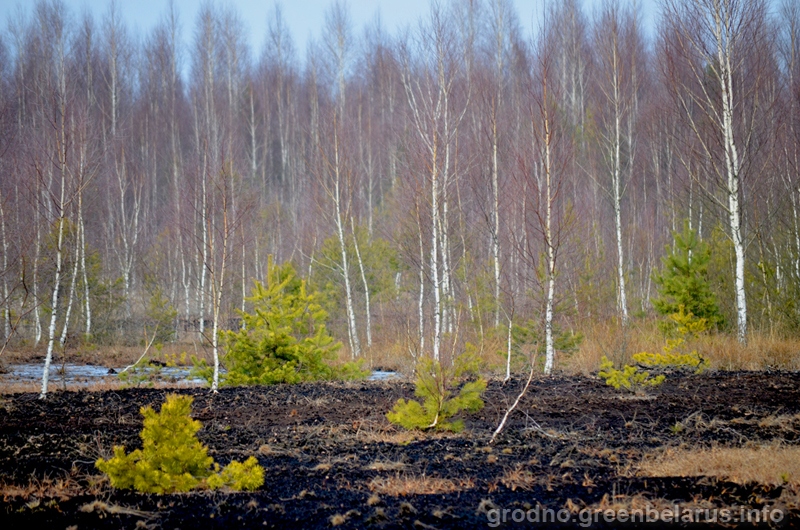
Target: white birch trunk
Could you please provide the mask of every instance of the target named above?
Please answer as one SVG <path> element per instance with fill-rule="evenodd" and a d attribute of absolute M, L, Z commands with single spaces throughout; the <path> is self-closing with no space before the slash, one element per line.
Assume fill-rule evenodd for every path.
<path fill-rule="evenodd" d="M 742 165 L 735 136 L 734 118 L 738 118 L 743 127 L 742 134 L 747 139 L 755 133 L 755 122 L 765 117 L 758 117 L 756 111 L 764 102 L 752 101 L 752 110 L 740 109 L 735 111 L 737 104 L 734 94 L 734 68 L 738 68 L 741 75 L 752 75 L 744 68 L 745 61 L 734 55 L 734 44 L 757 46 L 743 41 L 742 24 L 757 26 L 766 23 L 757 11 L 748 11 L 753 4 L 758 11 L 764 5 L 713 0 L 692 6 L 684 16 L 702 19 L 698 36 L 687 31 L 680 21 L 680 13 L 668 13 L 678 19 L 676 30 L 682 40 L 676 44 L 676 51 L 698 60 L 703 66 L 695 66 L 692 75 L 695 81 L 700 81 L 699 93 L 693 94 L 692 88 L 685 83 L 677 83 L 673 93 L 706 159 L 714 161 L 717 144 L 710 143 L 701 121 L 712 123 L 716 129 L 724 156 L 722 165 L 714 164 L 713 169 L 720 181 L 719 189 L 724 192 L 724 200 L 710 195 L 726 212 L 735 256 L 734 282 L 737 317 L 737 340 L 744 345 L 747 338 L 747 305 L 745 287 L 745 250 L 742 214 L 743 204 L 741 185 L 741 173 Z M 707 75 L 707 68 L 711 68 L 718 83 L 718 91 L 707 90 L 702 81 Z M 763 84 L 762 73 L 755 73 L 754 82 Z M 743 121 L 752 112 L 749 125 Z M 757 88 L 750 87 L 750 91 L 758 93 Z M 746 149 L 750 142 L 744 142 Z"/>
<path fill-rule="evenodd" d="M 613 146 L 613 163 L 612 186 L 615 227 L 615 235 L 617 251 L 618 301 L 620 314 L 623 326 L 627 325 L 629 319 L 627 305 L 622 234 L 621 209 L 621 158 L 620 151 L 622 138 L 621 131 L 620 101 L 618 68 L 617 64 L 618 59 L 615 41 L 613 53 L 613 80 L 615 123 Z"/>
<path fill-rule="evenodd" d="M 499 231 L 500 229 L 499 204 L 499 174 L 497 146 L 497 132 L 496 117 L 493 117 L 492 157 L 492 181 L 493 203 L 492 249 L 495 290 L 494 294 L 495 300 L 495 327 L 498 327 L 500 322 L 500 279 L 501 273 Z"/>
<path fill-rule="evenodd" d="M 40 312 L 39 283 L 38 266 L 41 255 L 41 229 L 40 222 L 41 208 L 37 200 L 37 211 L 35 227 L 36 231 L 36 240 L 34 256 L 33 271 L 33 288 L 34 310 L 34 317 L 35 335 L 34 346 L 38 346 L 42 336 L 42 324 Z"/>
<path fill-rule="evenodd" d="M 510 317 L 508 322 L 507 343 L 507 353 L 506 372 L 504 382 L 510 380 L 511 376 L 511 367 L 512 345 L 512 320 Z"/>
<path fill-rule="evenodd" d="M 492 191 L 493 195 L 492 212 L 493 216 L 492 237 L 492 253 L 494 278 L 495 318 L 494 327 L 499 327 L 501 310 L 500 293 L 501 263 L 499 234 L 500 230 L 499 180 L 498 137 L 498 116 L 501 107 L 505 36 L 505 4 L 501 1 L 496 1 L 491 5 L 494 12 L 495 40 L 495 70 L 494 74 L 496 83 L 491 112 L 492 142 Z"/>
<path fill-rule="evenodd" d="M 424 304 L 425 282 L 425 274 L 424 276 L 425 263 L 424 246 L 422 233 L 422 226 L 419 211 L 419 206 L 417 205 L 418 238 L 419 250 L 419 269 L 418 273 L 419 283 L 418 312 L 419 346 L 419 353 L 421 356 L 424 352 L 425 344 L 424 319 Z"/>
<path fill-rule="evenodd" d="M 79 217 L 78 228 L 80 236 L 79 239 L 80 265 L 82 273 L 82 278 L 84 290 L 85 333 L 86 339 L 90 338 L 92 330 L 92 312 L 90 296 L 90 292 L 86 262 L 85 224 L 82 209 L 82 192 L 78 197 L 78 215 Z"/>
<path fill-rule="evenodd" d="M 208 222 L 207 173 L 207 155 L 204 155 L 203 173 L 202 177 L 201 190 L 202 195 L 201 200 L 201 216 L 200 220 L 201 228 L 202 245 L 200 271 L 200 282 L 197 295 L 198 299 L 199 313 L 199 330 L 201 337 L 204 333 L 205 329 L 205 317 L 206 281 L 208 262 L 208 252 L 209 238 L 207 222 Z"/>
<path fill-rule="evenodd" d="M 434 324 L 433 347 L 433 357 L 435 361 L 439 362 L 440 352 L 441 330 L 441 289 L 439 275 L 439 239 L 437 213 L 439 208 L 438 201 L 438 163 L 436 155 L 437 149 L 436 141 L 434 138 L 434 143 L 431 186 L 431 226 L 432 226 L 430 263 L 432 286 L 434 297 Z"/>
<path fill-rule="evenodd" d="M 360 355 L 360 344 L 357 331 L 352 292 L 349 275 L 349 267 L 342 215 L 341 200 L 341 191 L 340 187 L 341 175 L 338 139 L 338 134 L 335 134 L 335 155 L 334 178 L 334 190 L 333 197 L 335 213 L 335 226 L 340 248 L 342 273 L 345 285 L 346 305 L 346 309 L 348 322 L 349 342 L 351 349 L 351 357 L 354 359 Z"/>
<path fill-rule="evenodd" d="M 735 272 L 735 287 L 737 311 L 737 339 L 742 344 L 746 344 L 747 334 L 747 317 L 744 270 L 745 266 L 744 240 L 742 230 L 740 195 L 740 164 L 738 152 L 734 137 L 733 116 L 734 101 L 732 71 L 732 52 L 733 40 L 730 35 L 723 36 L 723 28 L 728 21 L 723 21 L 719 11 L 715 18 L 716 26 L 715 28 L 718 58 L 722 71 L 720 78 L 722 105 L 722 122 L 725 152 L 725 161 L 727 176 L 727 185 L 729 220 L 736 259 Z"/>
<path fill-rule="evenodd" d="M 219 358 L 219 323 L 222 295 L 224 284 L 228 252 L 229 226 L 227 206 L 227 197 L 223 197 L 223 209 L 222 254 L 218 275 L 216 268 L 212 269 L 212 297 L 213 309 L 212 340 L 213 360 L 214 366 L 211 390 L 214 394 L 218 392 L 219 384 L 219 371 L 220 367 Z M 213 243 L 214 239 L 212 237 L 212 257 L 214 253 Z"/>
<path fill-rule="evenodd" d="M 56 327 L 58 312 L 58 303 L 63 261 L 62 257 L 64 238 L 64 227 L 66 214 L 67 160 L 66 107 L 66 71 L 64 46 L 62 42 L 58 48 L 59 62 L 58 66 L 59 84 L 58 90 L 59 104 L 59 128 L 56 134 L 56 151 L 58 168 L 61 176 L 60 189 L 60 199 L 57 204 L 58 212 L 58 231 L 56 251 L 56 264 L 51 301 L 51 313 L 48 331 L 48 343 L 43 372 L 40 399 L 45 399 L 47 394 L 50 364 L 51 364 L 56 332 Z M 52 175 L 52 167 L 48 169 L 48 174 Z"/>
<path fill-rule="evenodd" d="M 213 369 L 212 385 L 211 388 L 212 393 L 217 393 L 219 386 L 219 354 L 218 333 L 219 335 L 218 313 L 219 295 L 215 294 L 215 298 L 214 303 L 215 303 L 214 314 L 212 329 Z"/>
<path fill-rule="evenodd" d="M 52 307 L 50 321 L 48 329 L 48 343 L 43 372 L 40 399 L 45 399 L 48 387 L 49 372 L 55 339 L 58 308 L 58 296 L 60 287 L 62 267 L 62 253 L 64 222 L 63 212 L 58 221 L 59 226 L 58 231 L 56 254 L 56 266 L 54 278 L 54 286 L 51 301 Z M 64 192 L 62 185 L 61 204 L 64 205 Z"/>
<path fill-rule="evenodd" d="M 545 319 L 545 339 L 546 353 L 544 373 L 550 375 L 554 367 L 555 355 L 553 328 L 553 310 L 555 291 L 555 246 L 552 231 L 552 204 L 553 200 L 552 177 L 551 142 L 552 138 L 548 112 L 545 110 L 545 176 L 546 182 L 545 191 L 546 195 L 545 232 L 545 241 L 547 257 L 547 289 Z M 544 104 L 546 109 L 548 103 L 545 99 Z M 545 87 L 545 98 L 547 93 Z"/>
<path fill-rule="evenodd" d="M 4 340 L 7 342 L 11 335 L 11 312 L 10 308 L 11 304 L 8 282 L 8 248 L 5 217 L 4 212 L 2 195 L 0 195 L 0 236 L 2 236 L 3 260 L 3 298 L 4 328 Z"/>
<path fill-rule="evenodd" d="M 365 306 L 366 328 L 367 347 L 372 348 L 371 316 L 370 297 L 370 292 L 360 251 L 358 244 L 353 218 L 351 216 L 351 227 L 353 235 L 355 251 L 361 277 L 365 292 Z"/>
<path fill-rule="evenodd" d="M 75 291 L 78 277 L 79 263 L 79 259 L 74 259 L 73 268 L 71 276 L 70 286 L 64 322 L 60 339 L 61 348 L 63 349 L 66 343 L 70 319 L 75 296 Z M 80 238 L 78 233 L 75 244 L 76 246 L 75 251 L 76 257 L 79 251 L 78 246 L 79 246 Z"/>

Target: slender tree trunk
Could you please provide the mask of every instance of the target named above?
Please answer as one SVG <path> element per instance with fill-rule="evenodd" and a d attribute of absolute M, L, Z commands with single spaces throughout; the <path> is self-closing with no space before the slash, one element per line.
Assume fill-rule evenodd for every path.
<path fill-rule="evenodd" d="M 419 281 L 418 314 L 419 346 L 419 354 L 423 356 L 425 346 L 424 315 L 425 273 L 424 275 L 425 263 L 425 259 L 423 237 L 422 223 L 418 204 L 415 204 L 416 208 L 418 231 L 419 261 L 418 277 Z"/>
<path fill-rule="evenodd" d="M 33 264 L 33 287 L 35 334 L 34 346 L 38 346 L 42 336 L 42 324 L 40 312 L 39 281 L 39 276 L 38 272 L 41 255 L 41 223 L 40 219 L 41 213 L 41 209 L 40 202 L 37 196 L 36 218 L 35 224 L 36 236 L 36 240 Z M 39 191 L 37 187 L 37 195 Z"/>
<path fill-rule="evenodd" d="M 439 185 L 438 180 L 437 141 L 434 137 L 433 148 L 431 190 L 431 225 L 432 229 L 431 242 L 431 252 L 430 263 L 432 286 L 434 297 L 434 324 L 433 347 L 433 357 L 435 361 L 439 362 L 440 352 L 441 330 L 441 288 L 439 274 L 439 241 L 438 222 L 439 196 L 438 189 Z"/>
<path fill-rule="evenodd" d="M 64 323 L 60 339 L 61 348 L 63 349 L 66 343 L 71 315 L 75 296 L 76 285 L 78 280 L 79 262 L 77 258 L 80 249 L 78 248 L 80 240 L 79 234 L 76 234 L 75 249 L 75 255 L 71 277 L 70 286 L 65 315 Z"/>
<path fill-rule="evenodd" d="M 79 256 L 84 292 L 85 331 L 85 336 L 88 340 L 91 336 L 92 328 L 92 309 L 90 295 L 90 289 L 86 264 L 86 253 L 85 230 L 85 226 L 82 205 L 82 193 L 79 193 L 78 200 L 78 210 L 79 252 Z"/>
<path fill-rule="evenodd" d="M 349 264 L 343 222 L 343 217 L 341 205 L 341 171 L 339 149 L 339 140 L 337 131 L 334 140 L 335 144 L 334 177 L 334 187 L 333 194 L 335 222 L 335 227 L 340 249 L 342 273 L 345 286 L 346 307 L 348 323 L 349 341 L 351 349 L 351 355 L 354 359 L 360 355 L 360 343 L 357 331 L 353 300 L 352 289 L 349 276 Z"/>
<path fill-rule="evenodd" d="M 494 116 L 492 126 L 492 181 L 493 203 L 492 249 L 493 266 L 494 278 L 495 318 L 495 327 L 499 327 L 501 310 L 500 303 L 500 279 L 501 275 L 499 229 L 500 230 L 499 178 L 497 134 L 497 129 L 496 116 Z"/>
<path fill-rule="evenodd" d="M 510 317 L 508 321 L 507 340 L 507 354 L 506 371 L 504 381 L 505 382 L 511 379 L 511 367 L 512 345 L 512 320 Z"/>
<path fill-rule="evenodd" d="M 58 220 L 58 231 L 56 253 L 56 266 L 54 278 L 54 284 L 51 300 L 51 312 L 50 321 L 48 329 L 48 343 L 43 372 L 40 399 L 44 399 L 47 395 L 50 364 L 51 364 L 56 332 L 56 326 L 58 311 L 58 302 L 61 279 L 62 267 L 62 252 L 64 225 L 65 218 L 62 213 Z M 62 199 L 61 204 L 63 205 L 64 194 L 62 190 Z"/>
<path fill-rule="evenodd" d="M 353 235 L 355 251 L 359 267 L 361 277 L 365 292 L 365 305 L 366 327 L 367 347 L 372 348 L 371 316 L 370 297 L 370 292 L 358 243 L 353 219 L 351 216 L 351 227 Z"/>
<path fill-rule="evenodd" d="M 209 236 L 207 223 L 208 221 L 207 172 L 207 154 L 204 154 L 204 159 L 202 180 L 201 187 L 201 202 L 200 217 L 202 244 L 200 272 L 200 283 L 198 292 L 199 318 L 199 329 L 201 336 L 204 334 L 205 328 L 206 276 L 207 278 Z"/>
<path fill-rule="evenodd" d="M 4 340 L 7 342 L 11 335 L 11 303 L 8 282 L 8 247 L 6 229 L 6 223 L 3 205 L 3 197 L 0 193 L 0 236 L 2 236 L 3 260 L 3 307 L 4 329 Z"/>
<path fill-rule="evenodd" d="M 628 324 L 628 313 L 625 280 L 621 211 L 621 156 L 620 152 L 622 139 L 621 130 L 619 101 L 620 101 L 618 72 L 617 71 L 617 56 L 615 43 L 613 67 L 614 67 L 613 81 L 615 116 L 613 147 L 613 172 L 612 177 L 614 218 L 615 224 L 615 236 L 617 252 L 618 302 L 623 326 Z"/>
<path fill-rule="evenodd" d="M 722 122 L 725 153 L 725 163 L 727 174 L 727 184 L 729 219 L 736 260 L 735 275 L 735 286 L 737 313 L 737 338 L 740 343 L 745 344 L 747 339 L 747 313 L 745 289 L 745 263 L 744 240 L 742 229 L 740 197 L 740 163 L 737 146 L 734 138 L 733 115 L 734 106 L 732 58 L 732 38 L 723 36 L 723 21 L 717 12 L 716 24 L 717 50 L 719 63 L 722 69 L 722 73 L 720 81 L 720 95 L 722 99 Z"/>
<path fill-rule="evenodd" d="M 554 197 L 552 187 L 553 172 L 551 147 L 552 137 L 551 126 L 547 106 L 547 89 L 545 84 L 543 107 L 545 111 L 544 115 L 545 179 L 545 202 L 546 206 L 544 234 L 547 258 L 547 290 L 545 316 L 545 332 L 546 354 L 544 373 L 550 375 L 554 367 L 555 357 L 555 352 L 553 330 L 553 314 L 554 310 L 556 260 L 552 226 L 552 205 Z"/>
<path fill-rule="evenodd" d="M 218 272 L 216 266 L 213 266 L 211 271 L 213 312 L 212 335 L 213 362 L 214 366 L 211 389 L 212 393 L 217 393 L 219 386 L 219 371 L 220 367 L 219 358 L 219 324 L 222 296 L 225 278 L 226 267 L 228 258 L 229 237 L 228 200 L 227 191 L 224 190 L 222 200 L 223 204 L 222 209 L 222 224 L 221 240 L 222 252 L 221 261 Z M 211 237 L 211 249 L 212 260 L 215 253 L 214 244 L 215 238 Z"/>

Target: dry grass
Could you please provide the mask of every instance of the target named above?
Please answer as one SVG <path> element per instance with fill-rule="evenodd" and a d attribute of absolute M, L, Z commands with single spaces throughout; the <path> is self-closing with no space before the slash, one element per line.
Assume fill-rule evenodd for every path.
<path fill-rule="evenodd" d="M 428 494 L 445 494 L 470 489 L 475 487 L 474 479 L 466 478 L 454 480 L 443 478 L 429 477 L 422 475 L 397 475 L 392 477 L 377 477 L 372 479 L 367 486 L 372 493 L 393 496 L 402 496 Z"/>
<path fill-rule="evenodd" d="M 54 498 L 62 501 L 80 495 L 100 495 L 109 490 L 109 484 L 106 478 L 101 475 L 84 477 L 79 480 L 75 475 L 68 475 L 61 478 L 54 478 L 32 479 L 26 484 L 0 483 L 0 495 L 6 503 L 12 499 L 18 499 L 27 500 L 33 498 L 39 499 L 48 498 Z"/>
<path fill-rule="evenodd" d="M 769 485 L 791 484 L 800 485 L 800 446 L 763 446 L 751 448 L 723 448 L 719 447 L 710 449 L 669 449 L 660 454 L 645 459 L 640 466 L 638 472 L 640 476 L 664 477 L 671 476 L 704 476 L 715 477 L 741 484 L 753 482 Z"/>
<path fill-rule="evenodd" d="M 568 500 L 564 508 L 576 514 L 584 509 L 593 514 L 603 514 L 609 511 L 615 514 L 626 512 L 630 522 L 644 522 L 647 514 L 668 512 L 673 513 L 676 505 L 674 501 L 662 498 L 651 498 L 648 494 L 625 495 L 612 495 L 606 494 L 600 501 L 588 506 L 577 505 Z M 680 510 L 712 509 L 716 507 L 712 501 L 695 496 L 691 501 L 681 502 Z M 599 520 L 595 516 L 593 520 Z"/>
<path fill-rule="evenodd" d="M 67 347 L 65 352 L 55 351 L 54 356 L 54 363 L 60 363 L 64 361 L 70 363 L 88 363 L 114 367 L 126 366 L 135 362 L 143 354 L 144 346 L 133 346 L 81 344 L 74 347 Z M 191 355 L 196 352 L 203 358 L 203 350 L 201 345 L 188 342 L 165 343 L 159 353 L 153 349 L 149 352 L 148 357 L 164 361 L 168 359 L 180 359 L 182 353 L 187 351 L 186 360 L 190 359 Z M 3 353 L 3 361 L 9 364 L 39 362 L 45 357 L 46 349 L 43 344 L 37 347 L 27 346 L 18 346 L 10 347 Z"/>
<path fill-rule="evenodd" d="M 51 380 L 48 386 L 48 393 L 54 393 L 65 390 L 68 391 L 84 391 L 93 392 L 114 391 L 132 387 L 115 378 L 109 378 L 88 382 L 78 382 L 62 385 L 60 381 L 55 381 Z M 4 384 L 0 388 L 0 395 L 5 394 L 30 393 L 35 392 L 37 393 L 41 391 L 41 382 L 13 382 Z M 179 389 L 201 387 L 205 385 L 203 383 L 162 381 L 154 383 L 147 388 L 168 389 Z"/>
<path fill-rule="evenodd" d="M 629 326 L 623 327 L 611 319 L 579 322 L 576 329 L 584 333 L 585 337 L 577 352 L 567 355 L 558 353 L 557 362 L 560 369 L 567 373 L 590 375 L 596 373 L 603 355 L 619 363 L 629 362 L 633 354 L 644 351 L 661 352 L 666 340 L 658 327 L 659 318 L 633 319 Z M 686 346 L 690 349 L 695 349 L 710 362 L 711 368 L 722 370 L 750 370 L 777 369 L 800 370 L 800 340 L 783 338 L 778 335 L 754 331 L 749 334 L 747 345 L 740 345 L 733 334 L 709 334 Z M 367 367 L 384 369 L 412 375 L 415 361 L 412 352 L 417 345 L 406 330 L 394 325 L 387 325 L 383 332 L 376 336 L 372 348 L 364 352 Z M 108 346 L 80 345 L 56 356 L 55 362 L 89 363 L 115 367 L 127 366 L 137 360 L 143 351 L 141 346 Z M 479 352 L 485 369 L 499 374 L 505 369 L 505 333 L 487 333 L 482 339 L 473 331 L 463 333 L 462 341 L 479 345 Z M 150 357 L 163 361 L 180 360 L 183 352 L 186 363 L 194 353 L 200 358 L 210 359 L 210 353 L 198 342 L 167 343 L 159 353 L 151 352 Z M 44 355 L 44 348 L 18 347 L 6 351 L 0 361 L 6 364 L 40 362 Z M 8 383 L 0 391 L 4 393 L 34 392 L 38 390 L 38 384 L 24 384 Z M 110 382 L 97 384 L 89 390 L 118 390 L 121 385 Z M 337 363 L 351 361 L 346 346 L 340 349 Z M 464 350 L 460 342 L 456 350 Z"/>
<path fill-rule="evenodd" d="M 525 490 L 530 490 L 538 484 L 540 483 L 540 478 L 528 469 L 525 469 L 522 465 L 518 465 L 513 468 L 506 470 L 500 480 L 502 484 L 513 491 L 518 489 Z"/>
<path fill-rule="evenodd" d="M 393 336 L 383 335 L 375 338 L 372 348 L 364 353 L 370 367 L 374 369 L 378 368 L 401 373 L 413 373 L 413 358 L 406 348 L 397 339 L 401 335 Z"/>
<path fill-rule="evenodd" d="M 709 361 L 712 369 L 727 370 L 800 369 L 800 340 L 783 338 L 755 331 L 750 333 L 747 345 L 741 345 L 732 334 L 709 334 L 687 344 L 687 352 L 695 349 Z M 578 351 L 560 363 L 565 372 L 589 375 L 599 370 L 600 360 L 603 355 L 620 363 L 629 362 L 633 354 L 645 351 L 657 353 L 662 351 L 665 344 L 665 338 L 659 329 L 657 319 L 635 320 L 627 329 L 611 322 L 589 324 L 584 331 L 586 337 Z"/>
<path fill-rule="evenodd" d="M 400 445 L 405 445 L 416 440 L 419 434 L 413 431 L 402 430 L 398 429 L 384 421 L 376 421 L 364 420 L 359 423 L 357 430 L 353 433 L 351 429 L 347 428 L 343 434 L 354 434 L 355 439 L 364 443 L 386 443 Z M 432 436 L 438 436 L 437 432 Z"/>
<path fill-rule="evenodd" d="M 787 339 L 766 334 L 756 332 L 749 334 L 747 345 L 741 345 L 734 336 L 720 334 L 703 338 L 697 348 L 711 363 L 712 367 L 724 370 L 760 370 L 770 368 L 795 370 L 800 369 L 800 341 Z"/>
<path fill-rule="evenodd" d="M 655 321 L 647 321 L 635 320 L 627 327 L 623 327 L 611 321 L 588 323 L 588 327 L 584 330 L 585 338 L 577 351 L 561 363 L 561 367 L 568 372 L 589 375 L 599 369 L 601 359 L 604 355 L 614 361 L 623 363 L 630 361 L 633 354 L 643 351 L 651 351 L 660 352 L 664 344 L 664 339 Z"/>
<path fill-rule="evenodd" d="M 153 513 L 134 509 L 118 505 L 108 504 L 100 500 L 96 500 L 83 505 L 78 510 L 84 513 L 99 513 L 117 515 L 130 515 L 149 519 L 153 517 Z M 140 525 L 136 524 L 138 528 Z"/>
<path fill-rule="evenodd" d="M 407 467 L 405 463 L 398 461 L 395 462 L 389 461 L 376 460 L 364 467 L 365 470 L 378 471 L 402 471 Z"/>

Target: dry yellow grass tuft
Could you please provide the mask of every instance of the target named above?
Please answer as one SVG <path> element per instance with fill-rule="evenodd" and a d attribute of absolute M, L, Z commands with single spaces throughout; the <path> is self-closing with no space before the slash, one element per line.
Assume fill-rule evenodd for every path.
<path fill-rule="evenodd" d="M 41 479 L 33 478 L 26 484 L 0 483 L 0 496 L 6 502 L 11 499 L 18 498 L 24 500 L 31 498 L 56 498 L 62 500 L 81 495 L 100 495 L 108 490 L 108 480 L 102 475 L 82 477 L 85 482 L 79 481 L 75 476 L 69 475 L 62 478 L 47 478 Z"/>
<path fill-rule="evenodd" d="M 443 494 L 466 490 L 475 487 L 474 479 L 468 478 L 454 480 L 442 478 L 408 475 L 397 475 L 393 477 L 376 477 L 369 482 L 368 487 L 373 493 L 394 496 L 402 496 L 426 494 Z"/>
<path fill-rule="evenodd" d="M 518 489 L 525 490 L 530 490 L 540 482 L 539 478 L 529 470 L 524 468 L 522 465 L 518 465 L 513 468 L 507 469 L 501 477 L 500 482 L 505 486 L 513 491 Z"/>
<path fill-rule="evenodd" d="M 419 434 L 413 431 L 399 430 L 386 422 L 372 421 L 365 420 L 360 423 L 359 429 L 353 434 L 352 430 L 342 433 L 345 435 L 353 435 L 356 440 L 363 443 L 386 443 L 391 444 L 404 445 L 414 441 L 418 438 Z M 437 437 L 441 437 L 440 433 L 435 433 L 428 436 Z"/>
<path fill-rule="evenodd" d="M 800 485 L 800 446 L 762 446 L 751 448 L 718 448 L 696 450 L 669 449 L 660 454 L 644 459 L 637 472 L 641 476 L 663 477 L 670 476 L 705 476 L 714 477 L 742 484 L 753 482 L 769 485 L 791 484 Z"/>
<path fill-rule="evenodd" d="M 398 461 L 394 462 L 390 461 L 386 461 L 376 460 L 366 466 L 364 469 L 374 471 L 400 471 L 406 469 L 406 464 L 402 462 Z"/>

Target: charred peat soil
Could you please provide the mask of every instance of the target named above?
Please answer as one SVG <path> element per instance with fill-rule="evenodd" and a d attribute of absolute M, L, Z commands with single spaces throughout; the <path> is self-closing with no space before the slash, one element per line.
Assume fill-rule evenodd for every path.
<path fill-rule="evenodd" d="M 490 435 L 525 381 L 491 381 L 484 396 L 486 406 L 481 412 L 466 417 L 466 430 L 458 434 L 409 434 L 390 425 L 384 416 L 398 398 L 414 397 L 411 382 L 324 383 L 224 389 L 214 396 L 204 389 L 175 390 L 194 396 L 193 417 L 204 424 L 198 436 L 220 465 L 255 455 L 266 471 L 264 487 L 252 493 L 198 492 L 159 496 L 114 490 L 93 466 L 97 457 L 109 457 L 113 445 L 140 448 L 141 406 L 151 404 L 158 410 L 169 390 L 151 389 L 93 392 L 54 392 L 41 402 L 36 394 L 0 395 L 0 483 L 3 493 L 0 527 L 103 528 L 365 528 L 445 528 L 488 527 L 495 510 L 528 510 L 545 507 L 574 514 L 564 527 L 590 526 L 576 514 L 622 508 L 687 506 L 709 508 L 781 509 L 782 519 L 774 527 L 800 527 L 797 478 L 783 485 L 732 482 L 708 477 L 646 477 L 639 472 L 642 461 L 667 450 L 800 444 L 800 372 L 719 372 L 700 375 L 674 375 L 645 397 L 619 393 L 598 380 L 573 375 L 535 379 L 498 440 L 489 446 Z M 605 521 L 600 516 L 591 528 L 626 526 Z"/>

